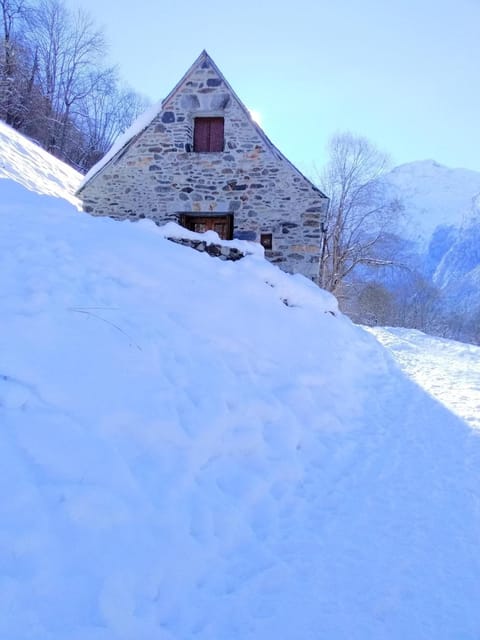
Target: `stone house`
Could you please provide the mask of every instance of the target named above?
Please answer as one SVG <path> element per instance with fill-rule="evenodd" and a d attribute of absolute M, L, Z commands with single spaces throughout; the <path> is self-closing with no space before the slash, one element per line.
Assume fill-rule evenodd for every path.
<path fill-rule="evenodd" d="M 301 273 L 317 281 L 322 237 L 329 199 L 293 165 L 272 143 L 251 116 L 207 52 L 203 51 L 172 91 L 163 101 L 141 117 L 102 160 L 87 174 L 77 193 L 87 213 L 122 219 L 150 218 L 160 225 L 172 220 L 192 230 L 200 232 L 212 229 L 225 239 L 237 238 L 260 242 L 264 247 L 266 257 L 286 271 Z"/>

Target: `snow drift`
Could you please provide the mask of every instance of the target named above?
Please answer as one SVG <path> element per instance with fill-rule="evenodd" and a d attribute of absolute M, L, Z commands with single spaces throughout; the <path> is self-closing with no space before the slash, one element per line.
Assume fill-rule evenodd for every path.
<path fill-rule="evenodd" d="M 12 640 L 160 640 L 263 639 L 267 640 L 476 638 L 480 632 L 479 529 L 480 443 L 472 430 L 406 379 L 377 341 L 338 313 L 335 300 L 302 277 L 284 274 L 255 254 L 234 263 L 224 262 L 169 242 L 152 223 L 132 224 L 87 217 L 62 200 L 36 194 L 8 180 L 0 180 L 0 466 L 0 637 Z M 10 162 L 21 177 L 24 150 Z"/>

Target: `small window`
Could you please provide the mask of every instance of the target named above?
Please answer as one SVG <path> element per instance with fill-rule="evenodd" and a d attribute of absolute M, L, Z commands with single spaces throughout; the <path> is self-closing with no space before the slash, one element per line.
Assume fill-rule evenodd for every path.
<path fill-rule="evenodd" d="M 194 152 L 222 152 L 224 149 L 224 118 L 220 117 L 206 117 L 204 118 L 195 118 L 194 123 Z"/>
<path fill-rule="evenodd" d="M 262 246 L 263 246 L 265 250 L 272 250 L 272 234 L 270 233 L 262 233 L 260 237 L 260 242 Z"/>

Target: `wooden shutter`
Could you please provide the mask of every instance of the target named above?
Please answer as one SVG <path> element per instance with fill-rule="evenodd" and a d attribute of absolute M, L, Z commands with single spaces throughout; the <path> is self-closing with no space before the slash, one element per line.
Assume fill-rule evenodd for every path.
<path fill-rule="evenodd" d="M 199 152 L 219 152 L 223 151 L 224 145 L 224 119 L 220 117 L 210 117 L 206 118 L 196 118 L 194 124 L 194 151 Z"/>
<path fill-rule="evenodd" d="M 220 117 L 215 118 L 210 118 L 210 152 L 222 152 L 224 148 L 224 119 Z"/>
<path fill-rule="evenodd" d="M 207 118 L 196 118 L 194 124 L 194 151 L 199 152 L 204 152 L 209 151 L 210 128 L 209 119 Z"/>

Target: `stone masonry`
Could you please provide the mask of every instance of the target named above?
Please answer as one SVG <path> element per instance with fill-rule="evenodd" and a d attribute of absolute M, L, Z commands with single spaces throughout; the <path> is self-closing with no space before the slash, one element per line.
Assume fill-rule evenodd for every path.
<path fill-rule="evenodd" d="M 204 252 L 209 256 L 218 258 L 223 261 L 238 261 L 247 255 L 238 249 L 239 248 L 226 246 L 201 240 L 196 240 L 187 238 L 167 237 L 170 241 L 190 248 L 200 252 Z"/>
<path fill-rule="evenodd" d="M 160 225 L 170 221 L 180 222 L 182 214 L 233 214 L 233 237 L 258 241 L 263 233 L 272 234 L 272 249 L 265 252 L 266 257 L 286 271 L 302 273 L 313 280 L 317 280 L 321 241 L 321 227 L 326 215 L 328 198 L 298 171 L 275 147 L 256 124 L 207 53 L 203 52 L 187 73 L 162 104 L 153 120 L 137 133 L 104 165 L 88 177 L 78 192 L 85 211 L 93 215 L 104 215 L 119 219 L 150 218 Z M 224 152 L 193 152 L 193 130 L 195 117 L 224 117 Z"/>

